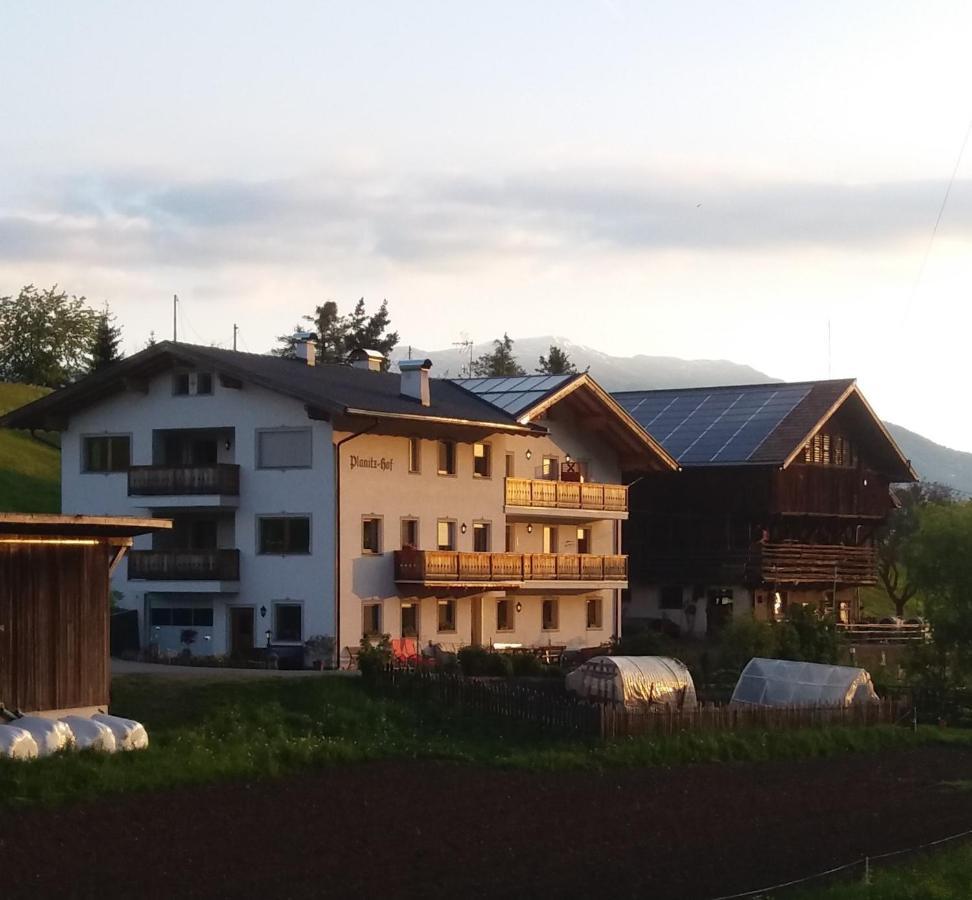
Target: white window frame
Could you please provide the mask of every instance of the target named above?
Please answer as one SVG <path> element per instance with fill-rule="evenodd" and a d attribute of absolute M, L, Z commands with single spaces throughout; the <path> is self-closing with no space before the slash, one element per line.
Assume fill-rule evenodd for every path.
<path fill-rule="evenodd" d="M 362 532 L 361 533 L 361 554 L 367 556 L 374 556 L 383 554 L 383 517 L 374 515 L 363 515 L 361 519 Z M 377 549 L 366 548 L 365 543 L 365 524 L 374 521 L 377 525 Z"/>

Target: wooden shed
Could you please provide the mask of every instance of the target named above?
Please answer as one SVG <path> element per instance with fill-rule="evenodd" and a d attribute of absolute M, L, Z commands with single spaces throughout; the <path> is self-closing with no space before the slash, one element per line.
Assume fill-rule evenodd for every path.
<path fill-rule="evenodd" d="M 109 576 L 132 544 L 135 535 L 171 528 L 171 520 L 157 519 L 0 513 L 0 701 L 8 708 L 44 715 L 106 711 L 109 698 Z"/>

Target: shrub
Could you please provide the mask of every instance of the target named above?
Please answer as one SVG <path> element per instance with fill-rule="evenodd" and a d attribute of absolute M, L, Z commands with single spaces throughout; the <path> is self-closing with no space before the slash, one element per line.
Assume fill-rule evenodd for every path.
<path fill-rule="evenodd" d="M 771 625 L 748 617 L 738 617 L 728 622 L 722 632 L 718 655 L 721 669 L 737 673 L 754 657 L 774 657 L 778 651 L 779 641 L 778 629 Z"/>
<path fill-rule="evenodd" d="M 460 649 L 458 653 L 458 663 L 463 675 L 467 677 L 484 676 L 491 676 L 508 677 L 514 674 L 514 665 L 510 656 L 493 651 L 488 648 L 477 645 L 470 645 Z"/>
<path fill-rule="evenodd" d="M 827 617 L 822 617 L 810 606 L 793 606 L 788 609 L 785 622 L 779 626 L 777 653 L 780 658 L 820 663 L 836 664 L 839 656 L 840 642 L 833 620 Z"/>
<path fill-rule="evenodd" d="M 377 643 L 373 644 L 366 636 L 362 638 L 359 646 L 358 667 L 364 679 L 370 679 L 379 671 L 383 670 L 391 664 L 392 657 L 390 635 L 384 633 Z"/>
<path fill-rule="evenodd" d="M 546 675 L 548 670 L 555 667 L 546 666 L 535 656 L 531 654 L 523 653 L 511 656 L 512 674 L 518 677 L 536 677 Z"/>

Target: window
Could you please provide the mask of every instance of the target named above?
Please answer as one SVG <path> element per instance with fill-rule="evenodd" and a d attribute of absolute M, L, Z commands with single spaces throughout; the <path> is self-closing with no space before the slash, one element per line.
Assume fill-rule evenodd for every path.
<path fill-rule="evenodd" d="M 543 526 L 543 537 L 542 552 L 546 554 L 557 554 L 557 526 Z"/>
<path fill-rule="evenodd" d="M 379 554 L 382 552 L 381 545 L 381 525 L 382 521 L 380 517 L 364 517 L 362 520 L 362 554 Z"/>
<path fill-rule="evenodd" d="M 442 550 L 456 550 L 456 525 L 455 521 L 447 520 L 439 520 L 437 524 L 437 549 Z"/>
<path fill-rule="evenodd" d="M 401 549 L 419 549 L 419 520 L 412 518 L 403 518 L 401 521 Z"/>
<path fill-rule="evenodd" d="M 674 586 L 663 586 L 660 590 L 660 609 L 679 610 L 683 608 L 683 588 L 679 585 Z"/>
<path fill-rule="evenodd" d="M 169 607 L 153 607 L 150 612 L 150 621 L 152 626 L 213 627 L 213 609 L 200 607 L 179 608 Z"/>
<path fill-rule="evenodd" d="M 307 468 L 312 467 L 312 434 L 309 428 L 293 429 L 257 430 L 257 468 L 264 469 Z"/>
<path fill-rule="evenodd" d="M 375 637 L 382 635 L 382 626 L 381 617 L 382 606 L 378 603 L 363 604 L 363 634 L 367 637 Z"/>
<path fill-rule="evenodd" d="M 280 642 L 298 642 L 302 640 L 302 605 L 295 603 L 274 603 L 273 608 L 273 640 Z"/>
<path fill-rule="evenodd" d="M 506 477 L 514 477 L 515 461 L 515 457 L 514 453 L 508 452 L 505 455 L 505 473 Z"/>
<path fill-rule="evenodd" d="M 302 517 L 259 517 L 258 522 L 258 553 L 263 554 L 310 554 L 310 517 Z"/>
<path fill-rule="evenodd" d="M 579 527 L 576 530 L 576 552 L 579 554 L 589 554 L 591 551 L 591 528 Z"/>
<path fill-rule="evenodd" d="M 456 475 L 456 446 L 454 441 L 438 441 L 438 468 L 437 470 L 439 475 Z"/>
<path fill-rule="evenodd" d="M 187 371 L 175 371 L 172 378 L 172 391 L 175 396 L 198 395 L 211 395 L 213 391 L 213 373 L 203 372 L 196 373 Z"/>
<path fill-rule="evenodd" d="M 491 446 L 487 443 L 477 442 L 473 444 L 473 477 L 486 478 L 491 477 Z"/>
<path fill-rule="evenodd" d="M 421 469 L 420 460 L 420 439 L 415 437 L 409 438 L 408 451 L 408 469 L 409 473 L 419 473 Z"/>
<path fill-rule="evenodd" d="M 558 626 L 558 598 L 544 598 L 542 602 L 542 629 L 547 631 L 552 630 L 557 630 Z"/>
<path fill-rule="evenodd" d="M 409 637 L 416 638 L 418 635 L 418 613 L 419 605 L 416 603 L 403 603 L 401 609 L 401 633 L 402 637 Z"/>
<path fill-rule="evenodd" d="M 515 548 L 515 527 L 512 525 L 505 525 L 505 552 L 514 552 Z"/>
<path fill-rule="evenodd" d="M 456 600 L 438 600 L 438 632 L 456 632 Z"/>
<path fill-rule="evenodd" d="M 602 612 L 602 597 L 589 597 L 586 601 L 586 625 L 587 629 L 599 629 L 603 627 Z"/>
<path fill-rule="evenodd" d="M 856 448 L 850 440 L 841 436 L 817 433 L 804 447 L 804 462 L 808 464 L 821 465 L 829 465 L 845 467 L 856 467 L 857 463 Z"/>
<path fill-rule="evenodd" d="M 543 479 L 552 480 L 559 480 L 559 457 L 545 455 L 542 459 L 541 475 Z"/>
<path fill-rule="evenodd" d="M 122 472 L 127 470 L 130 465 L 130 436 L 107 436 L 87 437 L 83 438 L 83 471 L 95 473 Z"/>
<path fill-rule="evenodd" d="M 176 372 L 173 376 L 173 395 L 188 395 L 190 386 L 189 372 Z"/>
<path fill-rule="evenodd" d="M 476 552 L 489 552 L 491 541 L 491 528 L 489 523 L 473 523 L 473 550 Z"/>
<path fill-rule="evenodd" d="M 507 599 L 498 599 L 496 609 L 496 631 L 510 631 L 514 630 L 514 608 L 511 600 Z"/>

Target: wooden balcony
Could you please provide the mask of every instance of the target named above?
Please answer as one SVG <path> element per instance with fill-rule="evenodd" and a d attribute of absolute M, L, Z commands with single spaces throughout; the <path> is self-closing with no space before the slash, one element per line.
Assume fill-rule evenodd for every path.
<path fill-rule="evenodd" d="M 631 548 L 635 558 L 637 580 L 667 584 L 692 583 L 770 585 L 803 585 L 832 586 L 835 580 L 839 586 L 865 586 L 877 583 L 877 557 L 874 547 L 779 542 L 754 545 L 747 550 L 734 549 L 721 551 L 709 548 L 687 548 L 677 553 L 662 553 L 649 547 Z"/>
<path fill-rule="evenodd" d="M 628 509 L 628 489 L 625 485 L 518 478 L 506 477 L 505 482 L 505 504 L 507 509 L 538 510 L 560 510 L 572 512 L 605 513 L 612 518 L 626 518 Z"/>
<path fill-rule="evenodd" d="M 133 550 L 128 553 L 128 579 L 168 581 L 238 581 L 240 576 L 239 549 L 217 549 L 213 550 Z"/>
<path fill-rule="evenodd" d="M 233 464 L 214 464 L 197 466 L 167 466 L 155 465 L 130 467 L 128 471 L 128 496 L 239 496 L 240 466 Z"/>
<path fill-rule="evenodd" d="M 627 557 L 622 555 L 532 554 L 443 551 L 400 550 L 395 552 L 395 580 L 401 582 L 435 585 L 503 585 L 513 587 L 528 587 L 533 583 L 555 582 L 579 585 L 600 583 L 615 587 L 627 586 Z"/>

